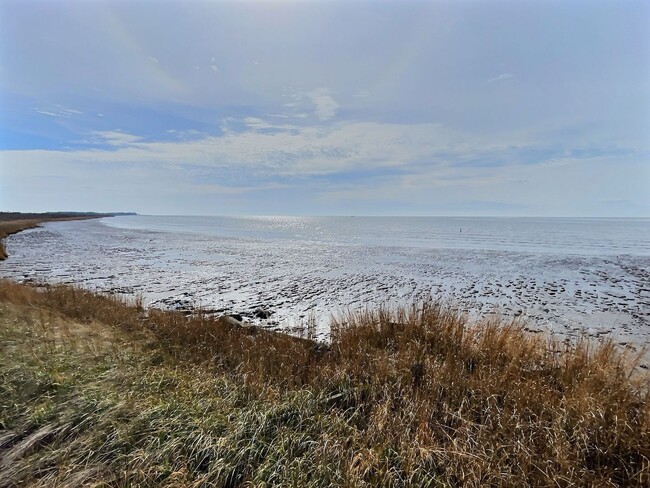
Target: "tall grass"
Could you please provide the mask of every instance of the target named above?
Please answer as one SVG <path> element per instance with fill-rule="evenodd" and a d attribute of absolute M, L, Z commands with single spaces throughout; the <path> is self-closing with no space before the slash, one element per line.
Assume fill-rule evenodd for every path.
<path fill-rule="evenodd" d="M 60 285 L 39 290 L 4 281 L 0 285 L 0 304 L 4 304 L 2 354 L 12 359 L 0 367 L 1 424 L 0 443 L 9 454 L 0 455 L 0 478 L 41 484 L 104 481 L 112 485 L 319 486 L 645 486 L 650 484 L 650 418 L 648 376 L 638 373 L 633 360 L 610 342 L 598 343 L 581 340 L 571 345 L 527 334 L 517 325 L 492 322 L 468 323 L 466 318 L 441 304 L 425 303 L 394 311 L 380 310 L 346 316 L 333 323 L 330 343 L 324 344 L 232 323 L 202 315 L 187 317 L 177 313 L 152 310 L 114 298 Z"/>

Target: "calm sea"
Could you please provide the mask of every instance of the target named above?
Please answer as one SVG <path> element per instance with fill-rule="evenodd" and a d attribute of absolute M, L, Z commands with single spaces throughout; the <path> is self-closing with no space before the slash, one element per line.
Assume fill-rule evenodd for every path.
<path fill-rule="evenodd" d="M 600 255 L 630 254 L 650 257 L 650 219 L 523 218 L 421 217 L 202 217 L 176 216 L 122 216 L 103 220 L 105 224 L 114 227 L 163 232 L 181 232 L 242 239 L 310 241 L 331 244 L 449 249 L 487 250 L 544 253 Z"/>

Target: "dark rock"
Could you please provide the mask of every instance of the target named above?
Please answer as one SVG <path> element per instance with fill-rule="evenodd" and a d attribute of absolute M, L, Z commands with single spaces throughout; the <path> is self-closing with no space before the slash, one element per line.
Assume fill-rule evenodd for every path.
<path fill-rule="evenodd" d="M 258 308 L 253 313 L 254 317 L 261 319 L 267 319 L 271 316 L 273 312 L 271 311 Z"/>

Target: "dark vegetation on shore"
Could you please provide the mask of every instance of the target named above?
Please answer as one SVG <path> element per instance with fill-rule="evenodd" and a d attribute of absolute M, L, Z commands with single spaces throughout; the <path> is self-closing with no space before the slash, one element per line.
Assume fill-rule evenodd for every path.
<path fill-rule="evenodd" d="M 108 217 L 122 215 L 136 215 L 135 213 L 131 212 L 104 213 L 92 212 L 53 212 L 35 213 L 13 212 L 0 212 L 0 222 L 20 220 L 38 220 L 44 222 L 44 221 L 59 220 L 70 220 Z"/>
<path fill-rule="evenodd" d="M 24 230 L 36 227 L 41 223 L 49 221 L 78 220 L 116 216 L 117 215 L 135 215 L 132 213 L 107 213 L 85 212 L 58 212 L 36 213 L 6 212 L 0 212 L 0 260 L 5 260 L 8 256 L 4 242 L 4 240 L 7 236 Z"/>
<path fill-rule="evenodd" d="M 329 345 L 309 341 L 309 327 L 303 339 L 236 325 L 226 320 L 154 310 L 145 311 L 137 304 L 66 286 L 35 287 L 0 281 L 0 486 L 75 486 L 395 486 L 650 486 L 650 416 L 648 378 L 634 369 L 634 362 L 609 342 L 566 345 L 526 333 L 517 325 L 486 322 L 472 324 L 454 311 L 432 302 L 394 312 L 378 311 L 351 316 L 334 323 Z"/>

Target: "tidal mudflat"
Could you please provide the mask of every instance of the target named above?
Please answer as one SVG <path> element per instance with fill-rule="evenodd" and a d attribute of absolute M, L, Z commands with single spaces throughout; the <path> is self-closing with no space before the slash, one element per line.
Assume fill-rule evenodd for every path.
<path fill-rule="evenodd" d="M 405 304 L 430 297 L 448 302 L 474 317 L 496 316 L 524 320 L 531 331 L 549 331 L 567 337 L 582 335 L 615 338 L 616 342 L 637 347 L 650 341 L 650 220 L 552 219 L 252 217 L 248 218 L 127 216 L 88 221 L 50 223 L 8 238 L 9 259 L 0 266 L 0 276 L 27 282 L 69 283 L 104 292 L 140 295 L 149 306 L 192 311 L 198 307 L 215 314 L 240 315 L 244 320 L 266 328 L 294 331 L 313 321 L 320 336 L 324 337 L 331 317 L 366 308 Z"/>

